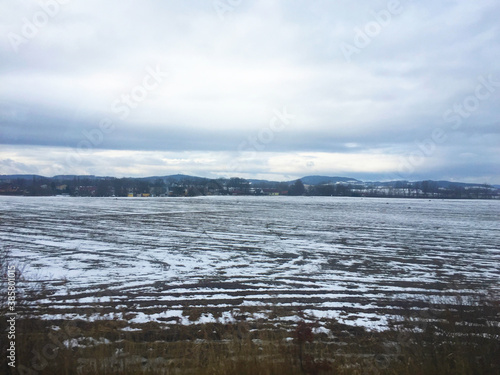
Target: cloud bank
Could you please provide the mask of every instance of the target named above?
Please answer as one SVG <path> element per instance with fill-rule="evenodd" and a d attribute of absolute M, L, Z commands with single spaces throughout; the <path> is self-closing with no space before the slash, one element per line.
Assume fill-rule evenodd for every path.
<path fill-rule="evenodd" d="M 311 174 L 344 174 L 369 179 L 427 178 L 500 183 L 499 127 L 500 68 L 497 62 L 500 54 L 499 2 L 487 0 L 438 2 L 401 0 L 348 2 L 344 1 L 192 1 L 188 2 L 45 0 L 1 3 L 0 11 L 0 173 L 38 173 L 42 174 L 79 173 L 124 176 L 164 175 L 173 173 L 286 179 Z"/>

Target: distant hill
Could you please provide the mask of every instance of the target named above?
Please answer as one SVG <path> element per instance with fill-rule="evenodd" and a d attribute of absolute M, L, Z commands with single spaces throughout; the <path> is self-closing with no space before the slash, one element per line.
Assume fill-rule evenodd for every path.
<path fill-rule="evenodd" d="M 342 182 L 347 182 L 360 183 L 362 182 L 358 180 L 353 178 L 345 177 L 339 177 L 319 176 L 308 176 L 301 178 L 301 180 L 304 184 L 309 185 L 317 185 L 333 183 Z"/>
<path fill-rule="evenodd" d="M 14 175 L 0 175 L 0 180 L 8 180 L 19 179 L 30 180 L 34 178 L 32 177 L 39 178 L 44 178 L 43 176 L 31 174 L 18 174 Z"/>
<path fill-rule="evenodd" d="M 460 187 L 479 186 L 485 186 L 485 184 L 469 183 L 454 182 L 446 181 L 432 181 L 434 182 L 439 186 L 437 187 L 449 188 L 456 187 Z"/>
<path fill-rule="evenodd" d="M 32 180 L 33 178 L 38 179 L 61 180 L 70 180 L 75 178 L 86 179 L 97 180 L 110 179 L 115 177 L 110 177 L 90 175 L 58 175 L 51 177 L 47 177 L 39 175 L 31 174 L 17 174 L 15 175 L 0 175 L 0 181 L 9 180 L 21 179 L 22 180 Z"/>
<path fill-rule="evenodd" d="M 306 176 L 299 179 L 306 185 L 310 185 L 314 186 L 341 183 L 349 183 L 353 185 L 379 186 L 396 188 L 404 186 L 413 186 L 426 182 L 430 183 L 435 187 L 448 189 L 452 188 L 485 187 L 486 184 L 454 182 L 440 180 L 436 181 L 429 180 L 425 181 L 415 181 L 411 182 L 406 180 L 365 182 L 351 177 L 327 176 L 322 176 L 314 175 L 312 176 Z M 78 179 L 82 179 L 98 181 L 115 179 L 116 177 L 88 175 L 59 175 L 52 177 L 47 177 L 31 174 L 16 174 L 14 175 L 0 175 L 0 181 L 16 180 L 17 179 L 31 181 L 34 177 L 36 180 L 43 179 L 54 181 L 58 181 Z M 126 179 L 145 181 L 151 183 L 161 180 L 166 183 L 178 183 L 187 182 L 203 184 L 211 180 L 210 178 L 186 175 L 182 174 L 174 174 L 176 175 L 157 176 L 141 177 L 137 178 L 131 177 Z M 277 181 L 254 179 L 246 179 L 254 185 L 269 185 L 278 184 L 281 182 Z M 296 180 L 283 182 L 292 185 Z M 499 189 L 500 185 L 492 185 L 492 187 Z M 230 179 L 220 179 L 227 181 Z"/>
<path fill-rule="evenodd" d="M 255 179 L 248 179 L 246 180 L 253 184 L 273 184 L 277 182 L 268 180 Z"/>
<path fill-rule="evenodd" d="M 176 183 L 184 181 L 192 181 L 197 183 L 200 182 L 209 180 L 208 178 L 193 176 L 181 174 L 175 174 L 177 175 L 159 176 L 153 176 L 141 178 L 137 178 L 137 179 L 150 182 L 154 182 L 158 180 L 162 180 L 166 183 L 171 183 L 175 182 Z"/>
<path fill-rule="evenodd" d="M 371 182 L 365 184 L 376 186 L 397 187 L 409 185 L 414 186 L 412 185 L 421 184 L 424 182 L 427 182 L 433 184 L 439 188 L 443 188 L 447 189 L 459 187 L 463 188 L 468 187 L 482 187 L 486 186 L 485 184 L 471 183 L 454 182 L 441 180 L 440 181 L 426 180 L 418 181 L 396 180 L 397 181 Z M 492 186 L 493 187 L 498 188 L 497 184 Z"/>

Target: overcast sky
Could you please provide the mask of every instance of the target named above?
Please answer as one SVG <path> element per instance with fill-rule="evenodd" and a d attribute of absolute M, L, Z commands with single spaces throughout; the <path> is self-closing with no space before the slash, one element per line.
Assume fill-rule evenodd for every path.
<path fill-rule="evenodd" d="M 418 179 L 439 179 L 500 184 L 500 4 L 499 0 L 387 1 L 234 0 L 164 1 L 25 0 L 0 2 L 0 174 L 33 173 L 49 176 L 60 174 L 87 174 L 121 176 L 149 176 L 181 173 L 210 177 L 240 177 L 287 180 L 309 175 L 343 175 L 369 180 Z"/>

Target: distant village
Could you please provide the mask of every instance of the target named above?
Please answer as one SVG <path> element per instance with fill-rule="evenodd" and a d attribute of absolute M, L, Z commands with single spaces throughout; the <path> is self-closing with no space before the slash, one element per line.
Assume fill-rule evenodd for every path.
<path fill-rule="evenodd" d="M 0 176 L 0 195 L 43 196 L 109 197 L 147 198 L 152 197 L 187 197 L 217 195 L 292 196 L 334 196 L 379 197 L 434 198 L 473 199 L 500 199 L 500 189 L 496 186 L 446 182 L 442 181 L 423 181 L 413 182 L 403 181 L 381 182 L 364 182 L 353 179 L 328 177 L 312 176 L 290 182 L 279 182 L 260 180 L 248 180 L 236 177 L 227 179 L 212 179 L 181 175 L 141 178 L 125 178 L 86 176 L 63 176 L 47 177 L 31 175 L 14 175 L 12 176 Z"/>

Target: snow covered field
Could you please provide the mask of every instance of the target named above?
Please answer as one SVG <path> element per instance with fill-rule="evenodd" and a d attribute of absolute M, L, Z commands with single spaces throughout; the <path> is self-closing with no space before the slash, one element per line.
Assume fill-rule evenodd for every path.
<path fill-rule="evenodd" d="M 28 279 L 43 279 L 49 294 L 37 301 L 37 308 L 42 307 L 46 317 L 126 318 L 132 323 L 154 320 L 166 323 L 189 323 L 187 309 L 198 308 L 201 313 L 197 321 L 230 320 L 243 311 L 249 319 L 267 318 L 276 310 L 290 311 L 291 320 L 300 308 L 309 317 L 335 317 L 346 323 L 378 328 L 384 327 L 387 317 L 399 316 L 403 310 L 420 308 L 423 302 L 434 298 L 472 295 L 500 285 L 500 201 L 473 201 L 295 197 L 112 198 L 27 197 L 0 197 L 0 239 L 3 250 L 9 250 L 16 262 L 29 265 L 24 275 Z M 103 309 L 89 311 L 97 305 Z"/>

